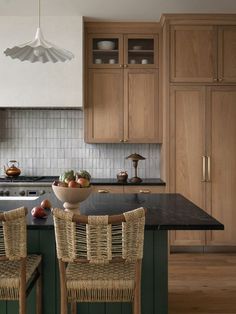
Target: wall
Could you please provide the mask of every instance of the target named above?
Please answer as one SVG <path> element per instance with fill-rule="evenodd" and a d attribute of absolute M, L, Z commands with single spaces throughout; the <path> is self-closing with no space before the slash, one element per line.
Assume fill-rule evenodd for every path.
<path fill-rule="evenodd" d="M 69 169 L 85 169 L 89 171 L 93 177 L 100 178 L 114 178 L 119 169 L 123 169 L 128 170 L 129 177 L 133 176 L 134 172 L 130 160 L 126 160 L 125 157 L 135 152 L 140 154 L 147 159 L 139 162 L 138 169 L 138 175 L 143 178 L 151 178 L 160 176 L 160 145 L 156 144 L 85 144 L 83 138 L 83 112 L 79 110 L 45 110 L 36 109 L 32 110 L 28 109 L 0 109 L 0 158 L 1 174 L 4 175 L 3 166 L 8 160 L 15 159 L 19 162 L 23 175 L 58 175 L 63 171 Z"/>
<path fill-rule="evenodd" d="M 63 63 L 31 63 L 27 61 L 22 62 L 18 59 L 14 59 L 5 56 L 3 52 L 8 48 L 33 40 L 35 36 L 38 17 L 19 17 L 11 16 L 5 17 L 1 16 L 0 21 L 0 67 L 1 71 L 0 80 L 0 107 L 61 107 L 77 107 L 83 105 L 83 90 L 82 81 L 83 75 L 82 71 L 83 67 L 83 57 L 82 53 L 83 35 L 83 20 L 81 16 L 65 17 L 67 16 L 53 17 L 42 17 L 41 22 L 42 29 L 45 39 L 60 47 L 71 51 L 76 57 L 70 61 Z"/>

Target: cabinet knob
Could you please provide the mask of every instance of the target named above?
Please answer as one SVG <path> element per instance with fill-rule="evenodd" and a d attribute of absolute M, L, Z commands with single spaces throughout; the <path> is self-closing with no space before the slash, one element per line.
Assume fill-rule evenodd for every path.
<path fill-rule="evenodd" d="M 124 142 L 124 140 L 122 139 L 120 139 L 120 142 Z"/>
<path fill-rule="evenodd" d="M 128 142 L 128 140 L 126 139 L 124 139 L 124 142 Z"/>
<path fill-rule="evenodd" d="M 213 78 L 213 81 L 216 82 L 217 82 L 217 78 Z"/>
<path fill-rule="evenodd" d="M 219 78 L 219 82 L 222 82 L 223 80 L 223 78 Z"/>
<path fill-rule="evenodd" d="M 127 68 L 129 66 L 126 64 L 125 63 L 124 68 Z"/>
<path fill-rule="evenodd" d="M 123 66 L 122 64 L 119 65 L 121 69 Z"/>
<path fill-rule="evenodd" d="M 109 193 L 109 191 L 104 189 L 100 189 L 99 191 L 98 189 L 98 193 Z"/>

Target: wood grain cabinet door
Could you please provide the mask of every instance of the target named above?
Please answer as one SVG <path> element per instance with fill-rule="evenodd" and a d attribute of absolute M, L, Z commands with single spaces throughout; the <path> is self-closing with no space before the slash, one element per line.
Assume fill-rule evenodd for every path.
<path fill-rule="evenodd" d="M 124 130 L 123 121 L 124 121 L 123 114 L 124 113 L 123 106 L 123 70 L 119 69 L 89 69 L 89 75 L 88 106 L 86 109 L 86 130 L 85 137 L 87 142 L 92 143 L 116 143 L 123 140 L 123 128 Z"/>
<path fill-rule="evenodd" d="M 172 26 L 171 31 L 171 81 L 174 82 L 212 82 L 217 81 L 217 27 L 213 26 L 199 25 L 180 25 L 176 26 Z"/>
<path fill-rule="evenodd" d="M 170 121 L 170 137 L 171 141 L 170 162 L 170 186 L 171 192 L 179 193 L 189 199 L 201 208 L 205 209 L 205 175 L 203 167 L 203 157 L 205 154 L 205 131 L 204 127 L 205 123 L 205 88 L 200 86 L 179 86 L 171 88 Z M 171 245 L 205 245 L 205 231 L 171 231 Z"/>
<path fill-rule="evenodd" d="M 236 229 L 235 225 L 236 221 L 236 86 L 229 87 L 213 87 L 208 89 L 208 106 L 207 125 L 208 129 L 207 154 L 210 158 L 209 169 L 209 176 L 207 184 L 207 209 L 210 214 L 224 224 L 226 230 L 222 231 L 209 231 L 208 244 L 219 245 L 236 245 Z"/>
<path fill-rule="evenodd" d="M 152 69 L 126 69 L 124 72 L 124 141 L 131 143 L 156 143 L 160 142 L 160 127 L 159 123 L 160 119 L 159 114 L 159 103 L 158 80 L 158 70 Z"/>
<path fill-rule="evenodd" d="M 221 26 L 219 27 L 218 28 L 218 65 L 219 63 L 218 70 L 218 78 L 219 82 L 225 83 L 230 82 L 236 82 L 236 26 Z"/>

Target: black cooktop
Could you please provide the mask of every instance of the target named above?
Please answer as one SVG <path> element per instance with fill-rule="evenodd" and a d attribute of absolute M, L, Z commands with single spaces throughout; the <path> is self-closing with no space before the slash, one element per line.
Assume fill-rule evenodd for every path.
<path fill-rule="evenodd" d="M 9 177 L 4 176 L 0 177 L 0 182 L 53 182 L 54 180 L 58 180 L 58 176 L 27 176 Z"/>

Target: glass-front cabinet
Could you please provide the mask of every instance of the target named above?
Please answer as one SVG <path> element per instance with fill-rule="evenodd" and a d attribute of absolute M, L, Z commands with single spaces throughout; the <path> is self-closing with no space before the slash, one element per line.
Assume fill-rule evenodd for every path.
<path fill-rule="evenodd" d="M 141 68 L 151 68 L 158 67 L 158 40 L 157 35 L 133 35 L 93 34 L 89 36 L 89 40 L 88 63 L 90 68 Z"/>
<path fill-rule="evenodd" d="M 152 35 L 126 35 L 124 38 L 124 64 L 128 66 L 129 67 L 149 67 L 154 68 L 152 67 L 157 67 L 158 63 L 158 53 L 157 40 L 156 36 Z"/>

